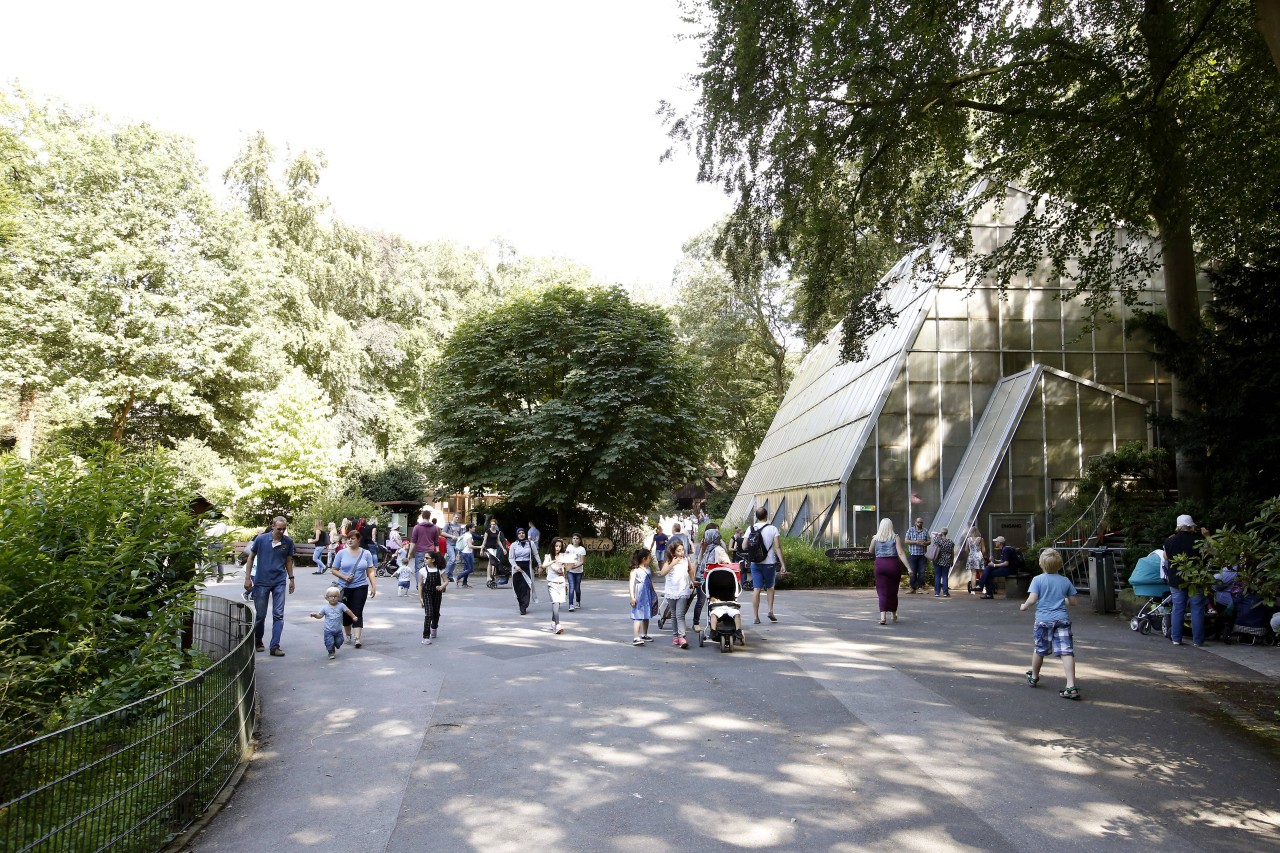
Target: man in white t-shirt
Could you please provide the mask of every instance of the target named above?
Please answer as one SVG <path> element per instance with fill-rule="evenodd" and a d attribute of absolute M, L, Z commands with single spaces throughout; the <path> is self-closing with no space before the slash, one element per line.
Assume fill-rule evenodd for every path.
<path fill-rule="evenodd" d="M 762 507 L 756 510 L 757 522 L 747 530 L 744 539 L 749 544 L 754 530 L 759 530 L 765 553 L 764 561 L 750 563 L 753 587 L 754 624 L 760 624 L 759 611 L 762 590 L 767 591 L 767 615 L 771 622 L 778 622 L 774 612 L 775 585 L 777 575 L 787 573 L 779 542 L 780 534 L 777 528 L 768 522 L 768 510 Z"/>

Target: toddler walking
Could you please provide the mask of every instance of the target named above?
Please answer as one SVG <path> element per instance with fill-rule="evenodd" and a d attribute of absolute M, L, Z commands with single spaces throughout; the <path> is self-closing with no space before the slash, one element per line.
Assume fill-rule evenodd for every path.
<path fill-rule="evenodd" d="M 646 548 L 641 548 L 634 551 L 631 558 L 630 589 L 631 616 L 633 623 L 633 635 L 632 646 L 642 646 L 653 638 L 648 635 L 649 622 L 657 609 L 657 596 L 653 584 L 650 566 L 651 552 Z"/>
<path fill-rule="evenodd" d="M 1028 597 L 1019 609 L 1023 611 L 1035 604 L 1034 646 L 1031 669 L 1025 673 L 1029 686 L 1036 687 L 1040 678 L 1039 674 L 1044 658 L 1051 652 L 1062 660 L 1066 684 L 1059 694 L 1065 699 L 1080 700 L 1080 693 L 1075 684 L 1075 666 L 1072 631 L 1067 605 L 1075 605 L 1077 592 L 1071 581 L 1059 574 L 1063 566 L 1062 557 L 1056 549 L 1048 548 L 1042 551 L 1039 564 L 1044 573 L 1033 578 L 1030 584 Z"/>
<path fill-rule="evenodd" d="M 397 566 L 398 596 L 407 596 L 414 572 L 411 559 L 409 558 L 407 545 L 402 544 L 395 553 L 395 559 Z"/>
<path fill-rule="evenodd" d="M 343 624 L 343 615 L 350 612 L 346 605 L 340 602 L 341 592 L 337 586 L 328 588 L 324 595 L 327 604 L 318 611 L 311 614 L 312 618 L 324 620 L 323 631 L 323 638 L 328 653 L 328 657 L 331 661 L 336 658 L 336 650 L 341 647 L 344 641 Z"/>

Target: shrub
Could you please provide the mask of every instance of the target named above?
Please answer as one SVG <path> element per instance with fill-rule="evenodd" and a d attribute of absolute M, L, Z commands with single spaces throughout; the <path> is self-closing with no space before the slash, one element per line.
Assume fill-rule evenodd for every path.
<path fill-rule="evenodd" d="M 0 564 L 5 570 L 0 582 L 0 747 L 137 700 L 175 682 L 198 661 L 182 649 L 181 634 L 196 595 L 197 567 L 205 552 L 200 520 L 188 511 L 191 495 L 178 487 L 174 470 L 153 458 L 129 457 L 115 447 L 105 447 L 82 461 L 68 456 L 43 459 L 31 466 L 11 457 L 0 458 Z"/>
<path fill-rule="evenodd" d="M 360 494 L 371 502 L 406 501 L 423 501 L 426 485 L 426 479 L 421 469 L 405 462 L 390 463 L 378 470 L 358 475 L 358 486 Z"/>
<path fill-rule="evenodd" d="M 308 542 L 313 534 L 315 521 L 319 519 L 326 526 L 330 522 L 340 525 L 344 517 L 354 520 L 361 517 L 377 517 L 383 509 L 360 495 L 349 492 L 324 497 L 314 502 L 299 513 L 290 525 L 290 534 L 296 542 Z M 381 529 L 386 530 L 388 513 L 382 512 L 383 517 L 379 518 Z M 267 520 L 264 516 L 258 530 L 265 525 Z"/>

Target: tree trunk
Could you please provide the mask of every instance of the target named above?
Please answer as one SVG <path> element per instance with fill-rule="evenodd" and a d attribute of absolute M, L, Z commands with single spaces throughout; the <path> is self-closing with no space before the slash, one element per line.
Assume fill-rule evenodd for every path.
<path fill-rule="evenodd" d="M 15 450 L 17 457 L 24 461 L 29 461 L 32 457 L 38 410 L 38 401 L 37 390 L 33 385 L 24 383 L 20 389 L 15 436 L 16 443 Z"/>
<path fill-rule="evenodd" d="M 131 392 L 129 399 L 117 411 L 113 418 L 111 440 L 116 443 L 121 443 L 127 420 L 132 410 L 136 403 L 136 394 Z"/>
<path fill-rule="evenodd" d="M 1280 71 L 1280 0 L 1256 0 L 1257 17 L 1256 26 L 1266 42 L 1278 71 Z"/>
<path fill-rule="evenodd" d="M 1161 245 L 1168 324 L 1182 341 L 1190 345 L 1200 320 L 1197 284 L 1197 271 L 1190 210 L 1185 183 L 1185 133 L 1167 104 L 1158 101 L 1151 110 L 1147 132 L 1147 149 L 1154 178 L 1151 212 L 1158 226 Z M 1140 30 L 1146 43 L 1150 74 L 1153 81 L 1166 79 L 1172 68 L 1177 50 L 1177 34 L 1167 0 L 1146 0 Z M 1198 455 L 1184 448 L 1177 448 L 1175 458 L 1180 497 L 1207 500 L 1206 483 Z M 1172 413 L 1176 419 L 1195 411 L 1195 403 L 1186 392 L 1183 379 L 1175 374 L 1172 378 Z"/>

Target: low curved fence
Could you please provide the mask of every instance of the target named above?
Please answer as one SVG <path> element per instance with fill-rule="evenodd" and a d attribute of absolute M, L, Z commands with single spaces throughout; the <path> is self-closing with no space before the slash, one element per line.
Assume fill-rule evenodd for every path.
<path fill-rule="evenodd" d="M 214 662 L 181 684 L 122 708 L 0 752 L 0 849 L 9 853 L 91 853 L 108 850 L 147 853 L 161 849 L 208 808 L 249 755 L 256 722 L 254 652 L 252 610 L 242 602 L 205 595 L 198 600 L 192 623 L 192 646 Z"/>

